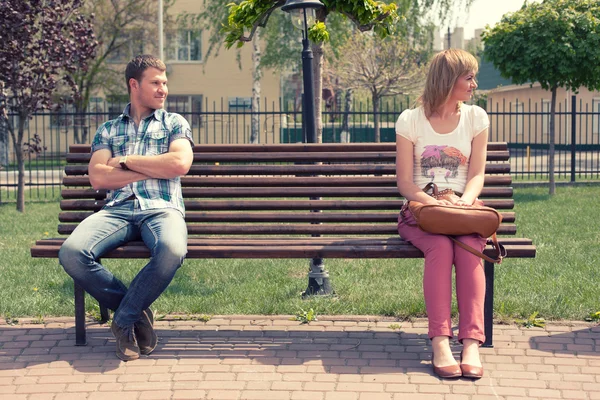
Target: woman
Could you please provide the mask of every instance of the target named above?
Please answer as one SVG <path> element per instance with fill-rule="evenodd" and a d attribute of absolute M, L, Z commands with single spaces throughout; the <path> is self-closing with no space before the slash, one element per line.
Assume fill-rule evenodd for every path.
<path fill-rule="evenodd" d="M 477 85 L 475 79 L 478 68 L 477 60 L 466 51 L 455 49 L 439 52 L 431 62 L 423 93 L 419 99 L 419 108 L 403 111 L 396 124 L 397 150 L 397 183 L 400 193 L 408 200 L 413 200 L 428 204 L 454 204 L 466 207 L 483 204 L 477 198 L 483 188 L 489 120 L 485 111 L 479 107 L 462 104 L 470 99 Z M 401 237 L 410 242 L 424 253 L 425 259 L 423 288 L 429 325 L 428 334 L 432 342 L 434 373 L 443 378 L 456 378 L 461 376 L 478 379 L 484 374 L 479 355 L 479 346 L 485 341 L 483 321 L 483 311 L 485 292 L 485 277 L 481 261 L 478 257 L 459 247 L 446 236 L 427 233 L 410 224 L 415 222 L 410 216 L 406 223 L 399 219 L 398 230 Z M 451 322 L 452 269 L 455 265 L 457 296 L 459 314 L 459 341 L 463 346 L 460 365 L 454 358 L 450 346 L 450 340 L 453 336 Z M 459 195 L 451 199 L 436 200 L 421 189 L 429 182 L 434 182 L 440 190 L 451 188 Z M 470 235 L 457 238 L 475 249 L 483 250 L 486 240 L 478 235 Z"/>

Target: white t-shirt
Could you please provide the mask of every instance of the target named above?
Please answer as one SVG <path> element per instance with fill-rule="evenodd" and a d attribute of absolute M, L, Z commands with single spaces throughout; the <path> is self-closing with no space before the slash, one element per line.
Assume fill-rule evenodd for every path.
<path fill-rule="evenodd" d="M 489 119 L 485 110 L 478 106 L 462 104 L 459 123 L 452 132 L 445 134 L 435 132 L 429 121 L 425 116 L 424 109 L 420 107 L 403 111 L 396 123 L 395 129 L 397 134 L 411 141 L 414 145 L 414 183 L 421 188 L 430 182 L 436 183 L 439 189 L 451 188 L 456 192 L 463 193 L 466 185 L 471 151 L 472 140 L 489 126 Z"/>

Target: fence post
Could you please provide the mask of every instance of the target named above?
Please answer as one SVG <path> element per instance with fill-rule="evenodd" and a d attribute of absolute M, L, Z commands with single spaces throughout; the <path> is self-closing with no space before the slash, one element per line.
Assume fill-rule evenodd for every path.
<path fill-rule="evenodd" d="M 575 183 L 576 177 L 575 179 L 576 157 L 576 104 L 577 104 L 575 95 L 572 95 L 571 100 L 571 160 L 571 180 L 570 178 L 571 183 Z"/>

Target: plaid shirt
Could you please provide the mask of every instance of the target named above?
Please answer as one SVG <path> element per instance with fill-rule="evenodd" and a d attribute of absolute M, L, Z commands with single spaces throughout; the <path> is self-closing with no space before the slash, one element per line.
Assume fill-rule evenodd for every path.
<path fill-rule="evenodd" d="M 186 138 L 193 144 L 190 125 L 180 114 L 170 113 L 158 108 L 149 116 L 143 119 L 136 131 L 134 122 L 129 113 L 131 104 L 128 104 L 123 113 L 115 119 L 104 123 L 97 131 L 92 143 L 91 152 L 103 149 L 109 149 L 114 157 L 129 155 L 160 155 L 168 152 L 170 143 L 175 139 Z M 123 201 L 133 195 L 138 199 L 141 209 L 176 208 L 185 216 L 185 209 L 181 190 L 180 177 L 168 179 L 158 179 L 152 178 L 132 183 L 122 188 L 108 191 L 106 207 L 110 207 Z"/>

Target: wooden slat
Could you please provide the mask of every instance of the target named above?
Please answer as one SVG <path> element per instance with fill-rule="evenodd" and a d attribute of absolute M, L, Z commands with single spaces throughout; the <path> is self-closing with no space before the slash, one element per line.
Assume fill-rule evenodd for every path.
<path fill-rule="evenodd" d="M 188 246 L 210 246 L 221 245 L 225 243 L 230 246 L 284 246 L 325 245 L 329 246 L 336 245 L 369 246 L 399 245 L 408 243 L 398 236 L 382 238 L 350 237 L 345 238 L 327 237 L 300 237 L 288 238 L 266 237 L 237 238 L 235 237 L 206 237 L 190 236 L 188 239 Z M 498 237 L 499 243 L 506 245 L 532 245 L 532 240 L 524 238 L 504 237 Z M 65 238 L 52 238 L 50 239 L 42 239 L 36 241 L 36 246 L 60 246 L 65 240 Z M 144 246 L 144 243 L 140 241 L 131 241 L 126 245 L 137 246 Z"/>
<path fill-rule="evenodd" d="M 376 165 L 358 164 L 331 164 L 309 165 L 275 165 L 271 164 L 265 165 L 203 165 L 193 164 L 190 169 L 187 176 L 192 176 L 196 175 L 203 176 L 242 176 L 246 175 L 257 176 L 308 176 L 331 175 L 365 175 L 369 176 L 380 175 L 386 175 L 395 176 L 396 171 L 394 164 L 380 164 Z M 506 163 L 487 163 L 485 170 L 485 174 L 508 174 L 510 171 L 510 164 Z M 67 165 L 64 173 L 68 176 L 87 175 L 87 164 L 85 165 Z"/>
<path fill-rule="evenodd" d="M 383 176 L 351 177 L 344 176 L 338 177 L 299 177 L 295 179 L 288 177 L 274 177 L 270 176 L 260 177 L 207 177 L 185 176 L 181 178 L 182 187 L 255 187 L 259 186 L 266 187 L 290 187 L 294 186 L 309 187 L 321 186 L 338 187 L 349 186 L 347 187 L 370 186 L 390 186 L 397 187 L 396 176 Z M 493 186 L 509 186 L 512 182 L 511 176 L 504 176 L 486 175 L 484 185 L 488 187 Z M 88 176 L 66 176 L 63 180 L 63 185 L 69 187 L 89 186 L 90 182 Z"/>
<path fill-rule="evenodd" d="M 382 197 L 401 197 L 395 187 L 361 187 L 357 188 L 303 187 L 255 187 L 251 188 L 229 187 L 224 187 L 220 188 L 182 188 L 183 198 L 279 198 L 304 197 L 308 198 L 321 197 L 373 197 L 377 198 Z M 63 198 L 67 199 L 88 198 L 102 200 L 105 196 L 105 191 L 96 191 L 92 189 L 63 189 L 61 193 Z M 506 198 L 512 197 L 512 188 L 492 187 L 482 189 L 481 198 L 491 197 Z"/>
<path fill-rule="evenodd" d="M 400 196 L 396 187 L 359 187 L 355 188 L 339 187 L 312 187 L 308 188 L 288 187 L 283 188 L 275 187 L 271 188 L 257 187 L 250 188 L 228 187 L 221 188 L 183 188 L 182 191 L 185 197 L 201 198 L 222 197 L 235 198 L 258 197 L 264 197 L 268 198 L 273 197 L 398 197 Z M 481 197 L 500 197 L 505 198 L 512 197 L 512 188 L 499 188 L 485 188 L 482 190 Z"/>
<path fill-rule="evenodd" d="M 206 144 L 194 146 L 194 152 L 198 153 L 231 152 L 246 152 L 250 151 L 257 152 L 280 152 L 288 150 L 310 152 L 314 152 L 318 151 L 325 152 L 338 151 L 342 150 L 348 152 L 377 151 L 381 152 L 386 151 L 396 151 L 396 145 L 393 141 L 384 143 L 330 143 L 308 144 L 303 143 L 281 144 L 237 144 L 233 145 L 229 144 Z M 504 151 L 508 150 L 508 146 L 507 142 L 488 142 L 488 151 Z"/>
<path fill-rule="evenodd" d="M 375 223 L 380 222 L 382 223 L 397 222 L 398 216 L 398 212 L 386 213 L 382 212 L 372 213 L 368 212 L 352 213 L 346 213 L 338 212 L 334 213 L 314 212 L 303 213 L 297 212 L 279 212 L 208 212 L 187 212 L 185 217 L 186 223 L 211 223 L 216 222 L 225 224 L 230 223 L 295 223 L 299 222 L 312 223 Z M 94 212 L 90 212 L 79 211 L 75 212 L 63 212 L 59 213 L 59 221 L 66 223 L 80 222 Z M 501 213 L 503 223 L 514 222 L 514 212 L 508 213 Z"/>
<path fill-rule="evenodd" d="M 85 189 L 64 189 L 60 192 L 63 199 L 90 199 L 103 200 L 106 198 L 107 190 L 96 190 L 89 188 Z"/>
<path fill-rule="evenodd" d="M 295 163 L 315 163 L 319 162 L 328 163 L 366 162 L 395 163 L 396 157 L 396 152 L 359 152 L 355 153 L 341 152 L 308 152 L 304 153 L 288 152 L 283 151 L 276 153 L 259 153 L 255 152 L 239 153 L 194 153 L 194 163 L 253 163 L 262 162 Z M 91 154 L 77 153 L 68 153 L 66 156 L 67 163 L 88 163 L 91 157 Z M 507 161 L 510 155 L 508 151 L 492 151 L 487 153 L 487 161 Z"/>
<path fill-rule="evenodd" d="M 227 245 L 201 246 L 188 246 L 187 258 L 235 258 L 252 259 L 275 258 L 280 259 L 309 258 L 342 258 L 346 259 L 355 258 L 423 258 L 422 252 L 410 244 L 392 245 L 355 246 L 345 245 L 312 245 L 294 246 L 286 248 L 279 246 L 231 246 Z M 142 245 L 137 246 L 127 245 L 116 249 L 102 256 L 106 258 L 148 258 L 150 254 L 148 249 Z M 535 247 L 530 245 L 505 245 L 508 257 L 535 257 Z M 35 246 L 31 248 L 31 257 L 56 257 L 60 246 Z M 487 246 L 483 252 L 489 256 L 496 256 L 495 252 L 491 246 Z"/>
<path fill-rule="evenodd" d="M 404 201 L 400 199 L 366 200 L 355 199 L 349 200 L 255 200 L 184 200 L 186 211 L 222 211 L 235 210 L 239 211 L 262 210 L 266 211 L 273 210 L 336 210 L 340 211 L 347 210 L 400 210 Z M 107 201 L 85 200 L 63 200 L 59 203 L 62 211 L 98 211 L 105 205 Z M 484 205 L 500 210 L 514 209 L 514 199 L 484 199 Z"/>
<path fill-rule="evenodd" d="M 353 224 L 355 225 L 343 224 L 264 224 L 258 225 L 250 224 L 246 225 L 202 224 L 188 224 L 188 234 L 193 235 L 197 234 L 212 235 L 309 235 L 313 234 L 324 235 L 390 235 L 397 234 L 397 229 L 396 224 L 380 224 L 375 225 L 371 224 Z M 517 227 L 513 224 L 502 224 L 498 230 L 498 234 L 507 234 L 514 235 Z M 75 228 L 77 224 L 58 224 L 58 234 L 70 234 Z"/>
<path fill-rule="evenodd" d="M 338 151 L 342 150 L 348 152 L 356 151 L 360 152 L 365 151 L 395 151 L 395 143 L 391 142 L 387 143 L 330 143 L 308 144 L 303 143 L 281 144 L 208 144 L 196 145 L 193 149 L 195 153 L 211 152 L 246 152 L 250 151 L 255 152 L 275 152 L 290 151 L 316 152 L 320 151 L 325 152 Z M 91 145 L 87 144 L 74 144 L 69 146 L 69 152 L 74 153 L 90 153 L 91 149 Z M 488 151 L 504 151 L 508 149 L 507 142 L 488 142 Z"/>

